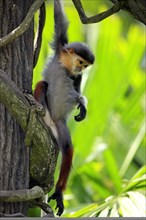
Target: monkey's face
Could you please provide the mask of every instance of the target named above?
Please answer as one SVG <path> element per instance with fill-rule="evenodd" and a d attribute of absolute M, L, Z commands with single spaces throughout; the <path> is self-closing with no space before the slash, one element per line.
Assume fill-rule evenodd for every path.
<path fill-rule="evenodd" d="M 80 56 L 74 53 L 74 55 L 72 57 L 72 73 L 77 74 L 81 72 L 85 69 L 90 65 L 92 65 L 87 61 L 85 60 Z"/>
<path fill-rule="evenodd" d="M 70 74 L 78 74 L 88 67 L 88 66 L 92 64 L 90 63 L 84 59 L 80 56 L 75 53 L 73 49 L 67 49 L 63 50 L 59 58 L 60 63 L 72 73 Z"/>

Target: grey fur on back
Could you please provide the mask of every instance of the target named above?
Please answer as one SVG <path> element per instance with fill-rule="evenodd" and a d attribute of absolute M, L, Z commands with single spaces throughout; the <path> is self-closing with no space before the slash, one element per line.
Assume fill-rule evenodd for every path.
<path fill-rule="evenodd" d="M 47 64 L 46 68 L 44 71 L 44 79 L 48 84 L 47 98 L 48 100 L 47 101 L 51 116 L 54 122 L 55 121 L 65 118 L 68 114 L 73 109 L 76 104 L 78 100 L 79 95 L 75 90 L 73 85 L 73 81 L 69 76 L 69 74 L 65 68 L 63 68 L 56 58 L 52 58 Z"/>

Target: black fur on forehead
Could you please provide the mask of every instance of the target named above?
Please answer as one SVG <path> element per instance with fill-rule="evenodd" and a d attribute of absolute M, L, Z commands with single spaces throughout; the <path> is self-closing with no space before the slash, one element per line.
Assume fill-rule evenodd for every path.
<path fill-rule="evenodd" d="M 92 64 L 94 63 L 95 58 L 92 52 L 89 48 L 85 43 L 77 42 L 73 42 L 75 43 L 72 43 L 66 46 L 67 49 L 73 48 L 76 54 L 77 54 L 82 57 L 82 58 L 86 60 Z"/>

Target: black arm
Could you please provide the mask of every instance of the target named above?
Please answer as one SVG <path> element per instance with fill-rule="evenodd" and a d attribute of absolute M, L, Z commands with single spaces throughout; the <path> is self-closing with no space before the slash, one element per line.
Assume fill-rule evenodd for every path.
<path fill-rule="evenodd" d="M 74 81 L 74 87 L 76 91 L 80 94 L 80 88 L 82 79 L 82 75 L 80 74 L 71 79 L 75 80 Z"/>

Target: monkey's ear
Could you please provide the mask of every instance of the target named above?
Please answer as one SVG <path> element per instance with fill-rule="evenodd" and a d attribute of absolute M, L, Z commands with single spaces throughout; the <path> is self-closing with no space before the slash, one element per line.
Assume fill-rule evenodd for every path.
<path fill-rule="evenodd" d="M 72 55 L 74 52 L 74 48 L 69 48 L 69 51 Z"/>
<path fill-rule="evenodd" d="M 69 53 L 73 54 L 74 52 L 74 48 L 68 48 L 70 49 L 63 47 L 62 49 L 63 53 Z"/>
<path fill-rule="evenodd" d="M 68 53 L 68 48 L 67 50 L 64 46 L 62 49 L 63 54 L 64 53 Z"/>

